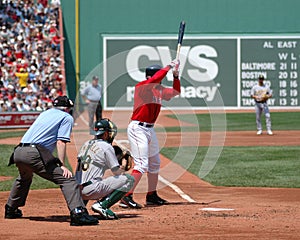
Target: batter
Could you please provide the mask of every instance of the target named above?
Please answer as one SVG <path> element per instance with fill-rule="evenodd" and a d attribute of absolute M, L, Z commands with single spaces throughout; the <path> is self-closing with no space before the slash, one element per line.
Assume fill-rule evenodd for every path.
<path fill-rule="evenodd" d="M 179 61 L 174 59 L 170 64 L 163 68 L 158 65 L 149 66 L 146 70 L 146 80 L 142 81 L 135 86 L 133 115 L 132 113 L 131 120 L 128 126 L 127 132 L 133 158 L 135 165 L 131 175 L 135 178 L 135 184 L 131 190 L 123 197 L 120 203 L 120 207 L 141 208 L 142 204 L 136 203 L 133 199 L 133 193 L 136 186 L 144 173 L 147 173 L 148 183 L 148 191 L 146 197 L 146 205 L 162 205 L 167 203 L 167 201 L 159 197 L 156 190 L 158 182 L 158 176 L 160 168 L 159 146 L 156 134 L 153 128 L 161 109 L 162 100 L 166 100 L 168 101 L 180 93 L 179 66 Z M 161 82 L 171 68 L 174 68 L 173 75 L 173 88 L 165 87 L 161 85 Z"/>

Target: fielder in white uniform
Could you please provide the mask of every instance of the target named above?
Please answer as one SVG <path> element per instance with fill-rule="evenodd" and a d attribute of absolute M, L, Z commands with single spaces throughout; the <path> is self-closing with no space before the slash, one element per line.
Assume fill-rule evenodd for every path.
<path fill-rule="evenodd" d="M 108 119 L 102 119 L 95 123 L 95 139 L 85 142 L 81 148 L 78 157 L 78 164 L 76 174 L 76 178 L 82 187 L 82 196 L 83 200 L 97 200 L 92 206 L 92 210 L 100 214 L 107 219 L 116 219 L 118 218 L 115 213 L 111 210 L 109 208 L 121 199 L 132 187 L 134 183 L 134 179 L 130 174 L 125 174 L 116 157 L 114 148 L 111 145 L 117 133 L 117 128 L 115 124 Z M 106 170 L 110 169 L 114 176 L 103 178 Z"/>
<path fill-rule="evenodd" d="M 272 91 L 268 86 L 264 84 L 264 76 L 260 75 L 258 80 L 258 84 L 253 86 L 251 90 L 251 96 L 255 101 L 256 120 L 257 128 L 257 135 L 261 135 L 262 133 L 262 129 L 261 116 L 263 111 L 265 116 L 266 122 L 267 134 L 269 135 L 273 135 L 273 133 L 271 129 L 271 120 L 269 108 L 267 103 L 268 99 L 272 97 Z"/>

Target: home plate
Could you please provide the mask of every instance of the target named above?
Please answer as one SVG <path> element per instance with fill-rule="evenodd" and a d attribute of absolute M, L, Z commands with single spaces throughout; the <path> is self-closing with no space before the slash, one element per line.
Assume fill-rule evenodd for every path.
<path fill-rule="evenodd" d="M 205 211 L 215 211 L 213 212 L 220 211 L 234 211 L 234 209 L 228 208 L 200 208 L 200 210 Z"/>

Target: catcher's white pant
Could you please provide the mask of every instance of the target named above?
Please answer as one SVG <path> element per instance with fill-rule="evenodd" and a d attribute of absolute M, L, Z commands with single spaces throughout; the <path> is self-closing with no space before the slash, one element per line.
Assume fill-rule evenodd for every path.
<path fill-rule="evenodd" d="M 134 165 L 134 169 L 142 173 L 148 172 L 151 173 L 158 173 L 160 168 L 159 146 L 156 134 L 153 127 L 147 127 L 138 125 L 139 121 L 131 121 L 128 126 L 127 131 L 129 143 L 130 143 L 131 153 L 133 157 L 135 166 Z"/>
<path fill-rule="evenodd" d="M 115 176 L 111 176 L 104 179 L 94 179 L 90 181 L 93 183 L 87 186 L 82 189 L 82 198 L 85 200 L 98 200 L 111 193 L 115 190 L 122 188 L 120 187 L 127 188 L 129 192 L 129 190 L 132 186 L 132 183 L 129 178 L 125 175 L 119 175 Z"/>
<path fill-rule="evenodd" d="M 271 130 L 271 119 L 269 109 L 267 103 L 255 103 L 256 118 L 257 130 L 262 130 L 261 117 L 263 111 L 265 115 L 266 125 L 267 130 Z"/>

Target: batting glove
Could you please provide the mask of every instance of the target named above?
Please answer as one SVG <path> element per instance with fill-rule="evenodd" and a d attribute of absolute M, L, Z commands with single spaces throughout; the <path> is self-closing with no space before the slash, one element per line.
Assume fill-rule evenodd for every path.
<path fill-rule="evenodd" d="M 180 61 L 177 59 L 175 59 L 168 65 L 172 68 L 179 69 Z"/>

